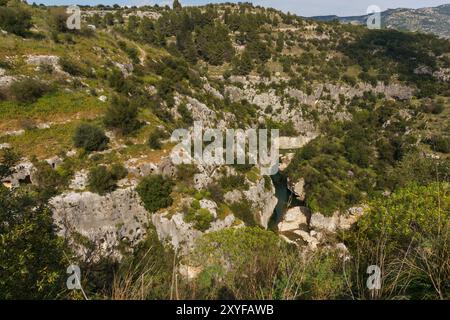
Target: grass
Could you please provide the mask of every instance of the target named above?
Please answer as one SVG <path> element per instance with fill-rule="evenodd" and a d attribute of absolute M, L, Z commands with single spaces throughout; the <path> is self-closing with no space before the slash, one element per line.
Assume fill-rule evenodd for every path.
<path fill-rule="evenodd" d="M 45 159 L 69 151 L 73 147 L 72 139 L 75 128 L 78 123 L 73 122 L 68 124 L 60 125 L 56 125 L 48 129 L 40 129 L 26 130 L 24 134 L 17 136 L 8 136 L 0 137 L 0 143 L 9 143 L 13 149 L 21 155 L 30 158 L 35 156 L 39 159 Z"/>
<path fill-rule="evenodd" d="M 34 103 L 30 104 L 22 104 L 15 101 L 4 101 L 0 102 L 0 132 L 4 131 L 20 129 L 20 122 L 24 119 L 33 119 L 36 123 L 51 122 L 59 122 L 76 119 L 79 120 L 86 120 L 95 118 L 102 114 L 106 110 L 107 104 L 99 101 L 97 97 L 92 97 L 80 92 L 59 92 L 44 96 Z"/>

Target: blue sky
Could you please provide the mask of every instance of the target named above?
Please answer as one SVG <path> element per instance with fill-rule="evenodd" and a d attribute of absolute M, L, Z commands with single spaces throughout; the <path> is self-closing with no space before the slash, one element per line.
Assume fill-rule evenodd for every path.
<path fill-rule="evenodd" d="M 248 1 L 260 6 L 273 7 L 285 11 L 290 11 L 303 16 L 326 15 L 336 14 L 341 16 L 360 15 L 366 14 L 367 8 L 371 5 L 377 5 L 383 10 L 390 8 L 397 8 L 401 7 L 412 8 L 416 8 L 432 6 L 436 6 L 441 4 L 450 3 L 450 0 L 357 0 L 255 0 L 253 1 Z M 48 5 L 55 4 L 62 4 L 67 5 L 78 4 L 82 5 L 89 4 L 93 5 L 98 4 L 113 4 L 117 3 L 121 5 L 136 5 L 153 4 L 157 3 L 161 5 L 171 4 L 173 0 L 27 0 L 30 2 L 43 3 Z M 180 0 L 183 5 L 196 5 L 209 3 L 232 2 L 237 2 L 239 1 L 225 0 L 221 1 L 213 0 Z M 240 1 L 245 2 L 245 0 Z"/>

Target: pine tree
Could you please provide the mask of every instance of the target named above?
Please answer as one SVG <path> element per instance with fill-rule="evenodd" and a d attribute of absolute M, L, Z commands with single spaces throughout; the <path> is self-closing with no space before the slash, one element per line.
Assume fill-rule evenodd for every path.
<path fill-rule="evenodd" d="M 174 10 L 178 11 L 182 9 L 182 6 L 180 2 L 178 1 L 180 0 L 174 0 L 173 5 L 173 10 Z"/>

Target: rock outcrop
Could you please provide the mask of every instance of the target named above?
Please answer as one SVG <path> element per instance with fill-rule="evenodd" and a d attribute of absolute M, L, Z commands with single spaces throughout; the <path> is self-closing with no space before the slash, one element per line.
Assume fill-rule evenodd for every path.
<path fill-rule="evenodd" d="M 285 214 L 282 221 L 278 225 L 278 231 L 283 232 L 297 230 L 303 228 L 308 228 L 308 223 L 307 218 L 310 214 L 309 210 L 305 207 L 295 207 L 288 210 Z"/>
<path fill-rule="evenodd" d="M 72 192 L 56 196 L 50 200 L 53 211 L 53 218 L 56 224 L 60 228 L 59 234 L 70 240 L 76 246 L 79 257 L 96 260 L 103 256 L 109 256 L 117 258 L 121 257 L 118 247 L 122 243 L 126 243 L 132 246 L 142 240 L 146 233 L 148 221 L 148 213 L 142 205 L 138 194 L 131 188 L 117 190 L 104 196 L 88 192 L 78 193 Z M 83 245 L 79 242 L 80 236 L 94 245 L 95 251 L 90 251 L 90 246 Z"/>

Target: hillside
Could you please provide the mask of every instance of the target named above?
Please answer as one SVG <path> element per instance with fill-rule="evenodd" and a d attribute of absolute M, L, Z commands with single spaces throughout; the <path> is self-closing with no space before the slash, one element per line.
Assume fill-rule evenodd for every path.
<path fill-rule="evenodd" d="M 382 23 L 382 27 L 390 29 L 394 29 L 403 31 L 420 32 L 431 34 L 446 38 L 450 38 L 450 4 L 446 4 L 441 6 L 416 9 L 407 9 L 403 8 L 399 9 L 390 9 L 381 13 Z M 314 20 L 325 21 L 331 21 L 335 19 L 345 23 L 360 24 L 366 24 L 368 16 L 366 14 L 361 16 L 342 17 L 334 16 L 323 16 L 313 17 Z"/>
<path fill-rule="evenodd" d="M 392 30 L 368 30 L 362 26 L 312 20 L 247 4 L 225 4 L 183 8 L 176 0 L 173 8 L 154 6 L 127 9 L 116 6 L 82 7 L 81 30 L 68 30 L 66 23 L 68 16 L 63 7 L 28 6 L 19 1 L 0 1 L 0 198 L 0 298 L 82 299 L 81 292 L 65 288 L 67 265 L 77 263 L 86 275 L 81 281 L 85 292 L 94 299 L 173 299 L 173 281 L 177 281 L 177 299 L 270 299 L 413 298 L 448 299 L 448 233 L 450 198 L 450 41 L 430 35 Z M 180 164 L 171 158 L 178 142 L 170 138 L 177 129 L 194 136 L 199 121 L 205 129 L 279 129 L 280 172 L 275 176 L 265 175 L 262 162 L 251 163 L 248 155 L 244 164 L 211 164 L 203 160 Z M 382 260 L 389 275 L 384 280 L 384 288 L 374 294 L 357 284 L 365 283 L 366 267 Z M 218 141 L 215 136 L 201 143 L 205 149 Z M 400 268 L 399 256 L 408 258 L 408 266 Z M 348 269 L 350 280 L 343 277 L 343 267 Z"/>

